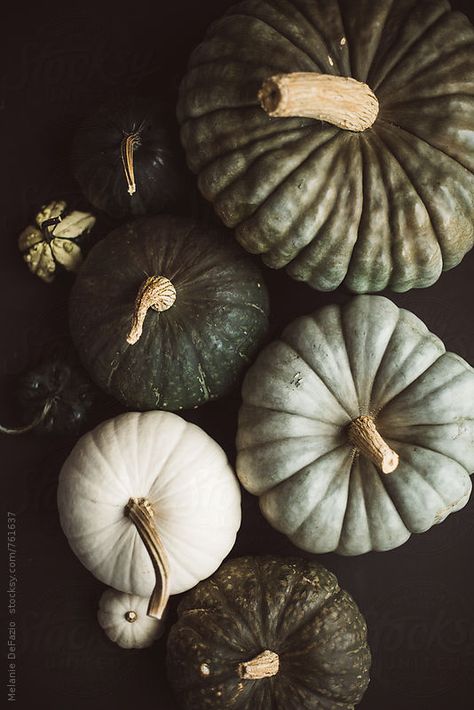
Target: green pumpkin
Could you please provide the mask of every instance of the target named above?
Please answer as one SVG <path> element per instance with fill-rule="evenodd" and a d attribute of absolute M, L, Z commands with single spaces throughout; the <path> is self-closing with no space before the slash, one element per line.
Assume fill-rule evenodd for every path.
<path fill-rule="evenodd" d="M 181 87 L 178 114 L 189 165 L 199 176 L 200 189 L 226 225 L 235 229 L 238 241 L 251 253 L 261 253 L 267 266 L 287 269 L 291 276 L 325 292 L 343 284 L 355 292 L 377 291 L 388 287 L 396 291 L 433 285 L 443 271 L 455 267 L 474 244 L 474 29 L 464 15 L 453 11 L 445 0 L 245 0 L 236 5 L 210 27 L 204 40 L 194 51 Z M 293 93 L 285 111 L 282 78 L 304 77 L 305 95 Z M 370 114 L 370 120 L 354 126 L 349 119 L 358 112 Z M 339 109 L 355 90 L 349 113 L 338 118 Z M 338 77 L 352 77 L 360 84 Z"/>
<path fill-rule="evenodd" d="M 70 303 L 70 326 L 73 339 L 84 365 L 98 385 L 130 408 L 144 410 L 154 409 L 177 410 L 193 407 L 225 394 L 235 385 L 244 368 L 252 359 L 267 330 L 268 297 L 260 271 L 249 256 L 229 239 L 225 230 L 202 228 L 190 219 L 166 216 L 141 219 L 117 229 L 94 247 L 83 266 L 72 291 Z"/>
<path fill-rule="evenodd" d="M 333 551 L 350 556 L 373 550 L 389 550 L 404 543 L 412 533 L 422 533 L 467 503 L 471 490 L 470 474 L 474 471 L 474 369 L 460 357 L 446 351 L 442 343 L 417 317 L 380 296 L 358 296 L 344 306 L 331 305 L 291 323 L 279 339 L 265 347 L 245 377 L 237 440 L 237 473 L 244 488 L 260 497 L 260 508 L 269 522 L 302 549 L 320 553 Z"/>
<path fill-rule="evenodd" d="M 167 655 L 168 675 L 183 710 L 223 709 L 252 710 L 350 710 L 361 700 L 369 681 L 370 655 L 365 621 L 351 597 L 339 587 L 335 576 L 318 563 L 295 558 L 245 557 L 227 562 L 209 579 L 201 583 L 184 597 L 178 608 L 178 622 L 172 627 L 168 639 Z"/>

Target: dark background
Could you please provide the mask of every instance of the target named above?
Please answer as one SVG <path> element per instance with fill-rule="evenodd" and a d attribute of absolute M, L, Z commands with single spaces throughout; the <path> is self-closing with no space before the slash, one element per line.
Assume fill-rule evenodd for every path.
<path fill-rule="evenodd" d="M 88 1 L 79 8 L 49 4 L 26 9 L 19 2 L 2 21 L 0 170 L 2 183 L 0 283 L 0 413 L 2 423 L 14 424 L 16 415 L 13 392 L 17 375 L 34 363 L 52 337 L 67 331 L 67 296 L 71 281 L 66 279 L 47 286 L 28 272 L 17 250 L 17 237 L 42 204 L 55 198 L 70 197 L 77 189 L 69 173 L 70 141 L 79 120 L 102 99 L 128 93 L 168 96 L 173 101 L 191 49 L 200 41 L 207 25 L 231 3 L 227 0 L 134 2 L 110 7 Z M 96 623 L 95 613 L 103 586 L 85 570 L 71 552 L 59 525 L 56 504 L 57 473 L 77 438 L 30 435 L 0 438 L 2 499 L 17 516 L 17 706 L 23 709 L 47 707 L 51 710 L 122 710 L 145 706 L 163 710 L 176 710 L 164 671 L 165 644 L 163 638 L 147 651 L 124 651 L 110 642 Z M 319 557 L 357 601 L 369 624 L 369 639 L 374 658 L 371 684 L 360 706 L 361 710 L 467 710 L 473 707 L 474 677 L 474 615 L 473 594 L 474 504 L 473 500 L 462 510 L 422 536 L 414 536 L 398 550 L 352 558 L 324 555 Z M 399 305 L 411 309 L 454 351 L 474 364 L 474 327 L 472 313 L 474 285 L 474 256 L 471 252 L 457 269 L 445 273 L 432 289 L 389 296 Z M 272 335 L 277 334 L 288 321 L 327 302 L 348 300 L 349 294 L 341 289 L 332 294 L 321 294 L 267 269 L 265 274 L 272 298 Z M 283 536 L 272 530 L 260 515 L 256 498 L 243 494 L 243 524 L 232 556 L 248 553 L 295 554 L 296 550 Z M 231 396 L 184 416 L 198 423 L 224 447 L 233 463 L 239 388 Z M 7 622 L 0 629 L 1 686 L 0 704 L 7 706 Z M 119 412 L 118 406 L 104 399 L 96 407 L 89 426 Z M 452 4 L 474 18 L 474 9 L 469 0 L 457 0 Z M 195 203 L 203 219 L 212 219 L 210 209 Z M 0 526 L 1 534 L 6 541 L 7 522 L 5 513 Z M 177 601 L 173 598 L 170 618 L 172 622 Z M 6 611 L 7 599 L 3 592 L 1 606 Z"/>

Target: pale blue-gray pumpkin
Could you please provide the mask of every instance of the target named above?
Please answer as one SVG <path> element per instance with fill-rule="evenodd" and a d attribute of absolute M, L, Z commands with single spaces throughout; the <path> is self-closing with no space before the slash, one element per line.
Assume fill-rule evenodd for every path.
<path fill-rule="evenodd" d="M 178 109 L 182 138 L 190 168 L 199 175 L 199 187 L 226 225 L 235 229 L 237 239 L 249 252 L 262 254 L 264 262 L 272 268 L 286 267 L 291 276 L 327 292 L 343 283 L 355 292 L 376 291 L 389 287 L 396 291 L 433 285 L 443 271 L 456 266 L 474 242 L 474 27 L 445 0 L 243 0 L 210 27 L 204 41 L 193 51 L 181 88 Z"/>
<path fill-rule="evenodd" d="M 261 510 L 270 523 L 303 549 L 320 553 L 334 551 L 348 555 L 395 548 L 405 542 L 411 534 L 424 532 L 467 504 L 471 490 L 470 474 L 474 471 L 474 369 L 459 356 L 445 351 L 443 343 L 414 315 L 380 296 L 358 296 L 344 306 L 330 305 L 290 323 L 280 338 L 265 348 L 247 374 L 243 387 L 243 404 L 239 413 L 237 472 L 243 487 L 260 497 Z"/>

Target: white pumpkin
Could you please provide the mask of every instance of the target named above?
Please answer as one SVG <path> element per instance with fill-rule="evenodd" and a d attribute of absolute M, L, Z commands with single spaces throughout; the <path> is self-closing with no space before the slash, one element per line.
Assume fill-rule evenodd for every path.
<path fill-rule="evenodd" d="M 147 597 L 153 593 L 148 613 L 161 618 L 168 595 L 184 592 L 214 572 L 233 546 L 241 518 L 240 487 L 221 447 L 198 427 L 171 413 L 159 411 L 141 413 L 128 413 L 103 423 L 80 439 L 64 464 L 59 478 L 58 503 L 61 525 L 74 552 L 85 566 L 102 582 L 121 591 Z"/>
<path fill-rule="evenodd" d="M 110 639 L 121 647 L 127 649 L 148 647 L 159 637 L 163 629 L 162 622 L 147 615 L 148 599 L 144 597 L 125 593 L 109 588 L 101 595 L 97 616 L 99 624 Z"/>

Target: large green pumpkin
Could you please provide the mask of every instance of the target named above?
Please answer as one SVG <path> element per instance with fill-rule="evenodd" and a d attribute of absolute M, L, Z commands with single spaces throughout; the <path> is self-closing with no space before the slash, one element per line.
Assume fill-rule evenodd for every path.
<path fill-rule="evenodd" d="M 72 336 L 82 361 L 97 384 L 130 408 L 144 410 L 154 409 L 179 410 L 199 405 L 224 394 L 235 385 L 245 366 L 249 364 L 267 330 L 268 297 L 260 271 L 247 254 L 230 240 L 224 230 L 203 228 L 190 219 L 166 216 L 141 219 L 119 228 L 95 246 L 88 256 L 73 288 L 70 301 L 70 326 Z"/>
<path fill-rule="evenodd" d="M 331 305 L 296 320 L 285 329 L 281 338 L 266 347 L 246 375 L 243 387 L 243 404 L 239 414 L 237 473 L 244 488 L 259 496 L 262 512 L 272 525 L 305 550 L 321 553 L 335 551 L 349 556 L 373 550 L 388 550 L 404 543 L 412 533 L 422 533 L 465 505 L 471 493 L 470 475 L 474 470 L 474 369 L 460 357 L 446 351 L 442 343 L 417 317 L 380 296 L 358 296 L 344 306 Z"/>
<path fill-rule="evenodd" d="M 397 291 L 433 285 L 443 271 L 456 266 L 474 242 L 474 29 L 464 15 L 453 11 L 444 0 L 243 0 L 210 27 L 204 40 L 194 51 L 181 87 L 178 115 L 189 165 L 199 176 L 200 189 L 226 225 L 235 229 L 237 238 L 249 252 L 262 254 L 264 262 L 273 269 L 286 266 L 290 275 L 326 292 L 343 283 L 356 293 L 390 288 Z M 340 77 L 351 77 L 361 84 Z"/>
<path fill-rule="evenodd" d="M 370 652 L 368 648 L 366 624 L 352 598 L 338 586 L 335 576 L 318 563 L 294 558 L 246 557 L 227 562 L 214 575 L 187 594 L 179 605 L 177 622 L 169 633 L 167 658 L 168 674 L 183 710 L 271 710 L 352 710 L 360 700 L 369 682 Z"/>

